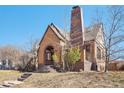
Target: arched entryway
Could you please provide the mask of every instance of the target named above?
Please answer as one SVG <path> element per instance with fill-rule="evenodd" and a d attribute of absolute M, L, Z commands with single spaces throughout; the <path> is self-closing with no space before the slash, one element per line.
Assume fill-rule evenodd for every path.
<path fill-rule="evenodd" d="M 45 61 L 45 65 L 53 65 L 54 63 L 52 57 L 52 56 L 54 53 L 54 48 L 52 46 L 48 46 L 47 48 L 46 46 L 45 53 L 45 59 L 44 57 Z"/>

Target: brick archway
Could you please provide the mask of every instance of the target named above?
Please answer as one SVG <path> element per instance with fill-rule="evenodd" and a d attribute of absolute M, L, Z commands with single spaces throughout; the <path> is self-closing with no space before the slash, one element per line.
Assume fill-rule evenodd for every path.
<path fill-rule="evenodd" d="M 54 47 L 52 46 L 47 46 L 44 53 L 44 57 L 45 65 L 53 65 L 54 63 L 53 58 L 52 60 L 52 56 L 54 53 Z"/>

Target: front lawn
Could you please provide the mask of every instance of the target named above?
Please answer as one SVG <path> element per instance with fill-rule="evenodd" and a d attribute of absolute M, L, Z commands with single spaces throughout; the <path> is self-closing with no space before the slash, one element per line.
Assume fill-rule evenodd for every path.
<path fill-rule="evenodd" d="M 67 72 L 65 73 L 34 73 L 21 84 L 20 85 L 16 85 L 13 87 L 22 88 L 53 88 L 88 88 L 101 88 L 105 87 L 109 88 L 114 87 L 120 87 L 124 88 L 124 72 L 110 72 L 106 73 L 96 72 Z M 17 71 L 7 70 L 0 70 L 0 84 L 3 84 L 4 81 L 9 80 L 17 80 L 17 78 L 24 74 Z"/>
<path fill-rule="evenodd" d="M 17 72 L 19 71 L 7 70 L 0 70 L 0 83 L 1 85 L 4 81 L 9 80 L 17 80 L 17 78 L 23 73 Z"/>
<path fill-rule="evenodd" d="M 42 88 L 84 88 L 91 87 L 89 88 L 95 87 L 93 88 L 99 87 L 97 88 L 101 87 L 99 88 L 108 87 L 106 88 L 116 87 L 123 87 L 124 89 L 124 72 L 110 72 L 106 73 L 94 72 L 69 72 L 65 73 L 33 73 L 33 75 L 26 80 L 21 84 L 15 87 L 31 88 L 29 87 Z"/>

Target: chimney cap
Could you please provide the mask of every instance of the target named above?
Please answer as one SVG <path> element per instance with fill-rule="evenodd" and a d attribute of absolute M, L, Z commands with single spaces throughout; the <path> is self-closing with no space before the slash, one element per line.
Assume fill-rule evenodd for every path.
<path fill-rule="evenodd" d="M 79 8 L 78 4 L 77 6 L 73 6 L 72 9 L 74 9 Z"/>

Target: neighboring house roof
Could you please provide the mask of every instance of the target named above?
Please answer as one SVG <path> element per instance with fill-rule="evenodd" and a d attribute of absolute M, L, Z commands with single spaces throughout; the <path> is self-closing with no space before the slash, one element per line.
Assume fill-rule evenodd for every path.
<path fill-rule="evenodd" d="M 124 60 L 116 60 L 111 62 L 109 63 L 124 63 Z"/>

